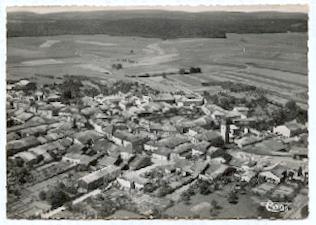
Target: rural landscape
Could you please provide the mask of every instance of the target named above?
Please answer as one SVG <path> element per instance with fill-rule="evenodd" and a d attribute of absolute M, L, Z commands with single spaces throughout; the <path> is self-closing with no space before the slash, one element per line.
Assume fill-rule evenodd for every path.
<path fill-rule="evenodd" d="M 33 11 L 8 8 L 7 19 L 7 190 L 7 217 L 13 219 L 160 219 L 167 218 L 222 219 L 235 218 L 301 219 L 308 217 L 308 119 L 307 12 L 223 12 L 213 11 L 193 12 L 158 10 L 141 10 L 37 13 Z"/>

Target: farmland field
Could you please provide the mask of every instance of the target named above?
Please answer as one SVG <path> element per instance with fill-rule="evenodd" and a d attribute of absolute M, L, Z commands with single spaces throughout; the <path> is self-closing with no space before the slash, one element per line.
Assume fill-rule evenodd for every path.
<path fill-rule="evenodd" d="M 276 33 L 272 34 L 227 34 L 227 38 L 184 38 L 165 40 L 154 38 L 130 37 L 121 37 L 102 35 L 68 35 L 40 37 L 22 37 L 8 38 L 7 65 L 7 79 L 31 78 L 37 74 L 59 76 L 67 74 L 78 75 L 85 75 L 89 77 L 115 78 L 119 79 L 129 75 L 149 73 L 155 71 L 175 71 L 183 67 L 198 66 L 202 68 L 203 74 L 179 75 L 170 75 L 166 78 L 156 79 L 148 78 L 136 79 L 152 85 L 159 84 L 160 88 L 182 85 L 191 90 L 202 88 L 201 82 L 210 81 L 223 81 L 228 80 L 250 84 L 264 88 L 285 99 L 294 99 L 300 103 L 307 105 L 307 99 L 303 97 L 307 95 L 308 88 L 307 65 L 307 33 Z M 123 68 L 118 70 L 111 68 L 114 63 L 121 63 Z"/>

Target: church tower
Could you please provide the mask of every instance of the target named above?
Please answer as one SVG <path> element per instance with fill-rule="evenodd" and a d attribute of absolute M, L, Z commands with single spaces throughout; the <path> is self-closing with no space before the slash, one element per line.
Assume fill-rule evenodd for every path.
<path fill-rule="evenodd" d="M 229 143 L 229 137 L 230 127 L 228 122 L 227 119 L 223 119 L 221 122 L 221 135 L 225 143 Z"/>

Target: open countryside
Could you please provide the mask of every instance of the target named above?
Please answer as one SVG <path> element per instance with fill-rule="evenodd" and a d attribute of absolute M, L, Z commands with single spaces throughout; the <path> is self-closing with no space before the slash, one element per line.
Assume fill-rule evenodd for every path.
<path fill-rule="evenodd" d="M 8 45 L 10 49 L 8 56 L 8 79 L 32 78 L 33 74 L 51 75 L 56 79 L 66 74 L 106 78 L 124 78 L 128 75 L 152 74 L 178 70 L 178 68 L 185 67 L 189 65 L 198 65 L 203 68 L 203 74 L 185 75 L 184 83 L 191 89 L 203 88 L 201 83 L 211 81 L 234 81 L 249 84 L 263 88 L 271 92 L 271 95 L 280 97 L 280 102 L 293 99 L 307 109 L 307 93 L 308 89 L 307 68 L 307 35 L 303 33 L 281 33 L 279 34 L 228 34 L 227 39 L 178 39 L 165 41 L 151 38 L 129 37 L 115 37 L 103 35 L 94 35 L 90 36 L 82 35 L 43 37 L 8 38 Z M 168 84 L 173 81 L 165 79 L 156 82 L 151 79 L 142 78 L 141 81 L 154 85 L 164 86 L 164 83 Z M 112 64 L 120 62 L 124 67 L 112 75 Z M 43 49 L 43 44 L 48 46 Z"/>

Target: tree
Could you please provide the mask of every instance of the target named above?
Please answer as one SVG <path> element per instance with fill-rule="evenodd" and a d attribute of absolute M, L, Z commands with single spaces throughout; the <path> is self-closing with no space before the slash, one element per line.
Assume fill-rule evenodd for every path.
<path fill-rule="evenodd" d="M 157 187 L 152 183 L 148 183 L 144 185 L 144 192 L 147 193 L 151 193 L 157 189 Z"/>
<path fill-rule="evenodd" d="M 295 101 L 293 100 L 288 101 L 285 105 L 286 109 L 288 109 L 290 111 L 296 111 L 297 109 L 297 105 Z"/>
<path fill-rule="evenodd" d="M 185 74 L 185 69 L 184 68 L 180 68 L 179 70 L 179 74 Z"/>
<path fill-rule="evenodd" d="M 298 176 L 302 176 L 303 174 L 303 170 L 301 166 L 300 166 L 297 173 Z"/>
<path fill-rule="evenodd" d="M 46 198 L 51 205 L 52 209 L 53 209 L 57 208 L 61 206 L 69 200 L 68 194 L 67 196 L 63 191 L 58 188 L 55 187 L 55 188 L 51 190 L 46 193 Z"/>
<path fill-rule="evenodd" d="M 190 204 L 191 196 L 186 190 L 185 192 L 181 193 L 181 196 L 180 197 L 182 201 L 184 201 L 185 204 L 188 205 Z"/>
<path fill-rule="evenodd" d="M 165 182 L 163 182 L 161 186 L 158 190 L 158 194 L 157 192 L 158 197 L 162 197 L 172 192 L 172 188 Z"/>
<path fill-rule="evenodd" d="M 230 193 L 228 197 L 228 202 L 232 204 L 237 204 L 238 202 L 238 198 L 237 194 L 233 191 L 231 192 Z"/>
<path fill-rule="evenodd" d="M 118 64 L 112 64 L 112 68 L 118 70 L 122 69 L 123 67 L 121 63 L 116 63 Z"/>
<path fill-rule="evenodd" d="M 36 91 L 37 87 L 37 84 L 34 82 L 29 82 L 25 87 L 23 90 L 26 94 L 31 94 Z"/>
<path fill-rule="evenodd" d="M 222 208 L 218 203 L 216 200 L 212 200 L 211 203 L 212 209 L 211 207 L 210 212 L 211 216 L 212 216 L 214 217 L 218 215 L 220 209 L 222 209 Z"/>
<path fill-rule="evenodd" d="M 214 191 L 212 186 L 209 182 L 205 181 L 201 181 L 199 185 L 199 190 L 200 194 L 205 195 L 207 195 L 213 192 Z"/>
<path fill-rule="evenodd" d="M 309 214 L 309 209 L 307 204 L 306 206 L 304 206 L 301 210 L 301 215 L 302 219 L 305 218 L 307 218 Z"/>
<path fill-rule="evenodd" d="M 82 87 L 82 83 L 77 78 L 73 77 L 66 77 L 62 84 L 61 85 L 62 100 L 67 101 L 80 97 L 81 93 L 80 92 L 80 87 Z"/>
<path fill-rule="evenodd" d="M 39 197 L 42 201 L 46 200 L 46 192 L 44 191 L 40 191 L 39 196 Z"/>

